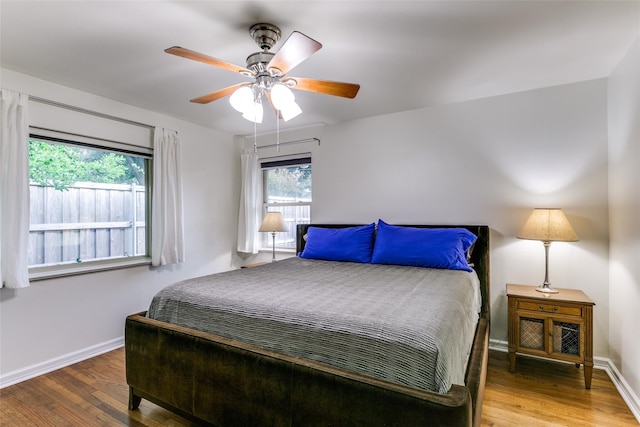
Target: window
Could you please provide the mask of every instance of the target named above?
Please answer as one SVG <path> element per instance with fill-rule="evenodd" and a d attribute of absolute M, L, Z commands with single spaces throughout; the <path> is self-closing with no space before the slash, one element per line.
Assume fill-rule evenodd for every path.
<path fill-rule="evenodd" d="M 44 277 L 55 266 L 81 271 L 100 269 L 137 258 L 146 259 L 150 247 L 147 226 L 150 206 L 148 186 L 151 167 L 151 154 L 142 150 L 116 148 L 118 143 L 105 146 L 104 141 L 79 138 L 83 141 L 31 134 L 29 145 L 30 194 L 29 266 L 31 273 L 41 271 Z"/>
<path fill-rule="evenodd" d="M 297 224 L 309 224 L 312 198 L 312 172 L 310 155 L 286 158 L 270 159 L 262 159 L 261 164 L 263 172 L 263 214 L 269 211 L 280 211 L 289 231 L 276 234 L 275 247 L 282 249 L 295 249 Z M 261 248 L 271 248 L 272 242 L 269 233 L 262 233 Z"/>

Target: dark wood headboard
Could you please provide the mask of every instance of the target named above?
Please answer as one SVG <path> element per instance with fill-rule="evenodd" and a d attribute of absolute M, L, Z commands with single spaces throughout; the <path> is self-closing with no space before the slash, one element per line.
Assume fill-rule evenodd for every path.
<path fill-rule="evenodd" d="M 490 231 L 488 226 L 484 225 L 422 225 L 401 225 L 406 227 L 429 228 L 464 228 L 470 231 L 478 237 L 471 254 L 470 262 L 472 263 L 481 283 L 482 297 L 482 313 L 489 317 L 490 301 Z M 305 243 L 304 236 L 310 226 L 328 228 L 343 228 L 364 225 L 362 224 L 298 224 L 296 238 L 296 252 L 299 253 L 304 250 Z"/>

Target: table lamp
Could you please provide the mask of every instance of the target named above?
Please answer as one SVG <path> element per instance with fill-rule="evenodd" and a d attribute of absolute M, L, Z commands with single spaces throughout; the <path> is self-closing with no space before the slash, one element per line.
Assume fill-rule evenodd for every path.
<path fill-rule="evenodd" d="M 281 212 L 267 212 L 267 213 L 258 231 L 261 232 L 272 232 L 272 262 L 276 262 L 275 253 L 275 240 L 276 232 L 280 232 L 287 231 Z"/>
<path fill-rule="evenodd" d="M 525 223 L 523 227 L 516 238 L 532 240 L 539 240 L 543 242 L 545 250 L 545 276 L 544 283 L 535 290 L 546 293 L 558 293 L 558 290 L 551 287 L 549 280 L 549 248 L 552 241 L 556 241 L 573 242 L 578 241 L 578 237 L 563 212 L 561 208 L 535 208 Z"/>

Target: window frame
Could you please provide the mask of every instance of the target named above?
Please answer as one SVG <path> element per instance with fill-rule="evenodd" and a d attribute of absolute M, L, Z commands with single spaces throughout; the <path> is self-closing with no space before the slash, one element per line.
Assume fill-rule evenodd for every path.
<path fill-rule="evenodd" d="M 98 258 L 76 263 L 67 261 L 42 265 L 28 265 L 29 280 L 34 281 L 67 276 L 132 267 L 151 264 L 151 195 L 153 179 L 153 149 L 148 147 L 100 138 L 39 128 L 32 126 L 29 130 L 29 140 L 86 148 L 130 156 L 142 157 L 145 162 L 145 173 L 144 179 L 145 195 L 144 199 L 145 207 L 144 219 L 145 223 L 145 254 L 118 257 Z"/>
<path fill-rule="evenodd" d="M 277 208 L 292 207 L 301 207 L 308 206 L 309 212 L 309 221 L 305 222 L 300 222 L 298 224 L 310 223 L 311 215 L 313 196 L 313 191 L 311 191 L 311 200 L 302 202 L 268 202 L 268 183 L 267 176 L 268 170 L 273 169 L 296 166 L 309 165 L 312 171 L 311 186 L 313 186 L 313 173 L 311 153 L 302 153 L 292 155 L 259 159 L 262 176 L 262 208 L 260 222 L 261 223 L 269 211 L 282 211 Z M 271 237 L 271 233 L 261 233 L 259 241 L 259 250 L 264 251 L 273 249 Z M 278 245 L 276 240 L 275 250 L 282 252 L 295 252 L 295 236 L 296 230 L 289 229 L 289 233 L 293 233 L 294 237 L 294 247 Z M 295 226 L 298 222 L 291 222 Z"/>

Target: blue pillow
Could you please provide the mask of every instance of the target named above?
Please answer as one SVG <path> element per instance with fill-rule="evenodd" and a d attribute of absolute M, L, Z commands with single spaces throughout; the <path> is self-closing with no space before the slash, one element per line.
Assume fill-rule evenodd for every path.
<path fill-rule="evenodd" d="M 372 223 L 364 226 L 341 228 L 326 228 L 310 226 L 307 231 L 305 248 L 300 255 L 301 258 L 351 262 L 370 263 L 372 254 L 375 225 L 376 224 Z"/>
<path fill-rule="evenodd" d="M 389 264 L 468 271 L 472 271 L 467 261 L 467 253 L 477 239 L 476 235 L 463 228 L 428 228 L 402 227 L 388 224 L 379 219 L 377 234 L 371 263 L 378 264 Z"/>

